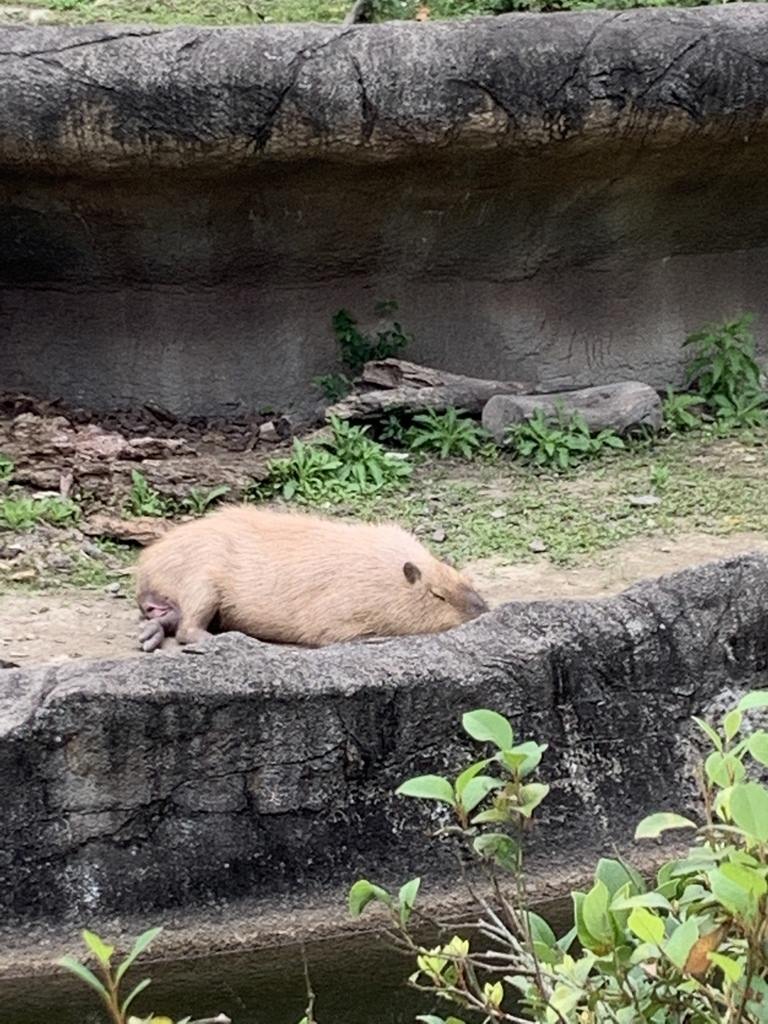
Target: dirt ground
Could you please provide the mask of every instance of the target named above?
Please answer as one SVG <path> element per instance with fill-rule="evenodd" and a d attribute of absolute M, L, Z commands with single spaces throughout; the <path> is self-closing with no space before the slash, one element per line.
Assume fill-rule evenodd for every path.
<path fill-rule="evenodd" d="M 513 565 L 500 565 L 497 560 L 489 559 L 473 562 L 466 568 L 492 607 L 510 600 L 538 600 L 556 597 L 575 598 L 597 598 L 620 592 L 630 584 L 726 556 L 757 550 L 768 552 L 768 536 L 752 532 L 720 537 L 703 534 L 688 534 L 673 539 L 657 536 L 638 538 L 575 567 L 559 569 L 543 557 L 538 561 Z M 61 661 L 76 658 L 106 658 L 142 656 L 137 645 L 138 612 L 133 602 L 131 578 L 127 577 L 124 582 L 101 590 L 72 589 L 34 594 L 15 591 L 0 593 L 0 659 L 22 665 Z"/>

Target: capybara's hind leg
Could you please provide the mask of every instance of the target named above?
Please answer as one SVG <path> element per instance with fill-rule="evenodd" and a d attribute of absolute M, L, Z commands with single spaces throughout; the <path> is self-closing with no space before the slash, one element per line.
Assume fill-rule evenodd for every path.
<path fill-rule="evenodd" d="M 218 610 L 219 603 L 218 594 L 214 585 L 209 580 L 198 580 L 185 594 L 180 608 L 181 616 L 176 632 L 176 637 L 179 643 L 184 644 L 196 643 L 211 637 L 208 627 Z"/>

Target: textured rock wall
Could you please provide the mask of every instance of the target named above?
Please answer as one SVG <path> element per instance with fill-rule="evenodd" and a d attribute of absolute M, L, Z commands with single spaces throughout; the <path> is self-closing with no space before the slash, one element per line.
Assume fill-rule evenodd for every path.
<path fill-rule="evenodd" d="M 232 633 L 216 639 L 206 652 L 0 671 L 0 905 L 5 923 L 101 913 L 159 914 L 171 907 L 197 908 L 212 900 L 321 894 L 365 875 L 387 883 L 424 871 L 449 881 L 457 869 L 452 854 L 426 842 L 424 809 L 392 793 L 410 775 L 454 769 L 479 748 L 460 737 L 460 713 L 484 705 L 512 717 L 518 737 L 549 742 L 542 773 L 554 784 L 533 839 L 539 872 L 566 861 L 575 871 L 630 839 L 638 818 L 656 809 L 684 810 L 692 795 L 690 718 L 727 690 L 768 685 L 768 556 L 752 555 L 723 561 L 632 587 L 616 599 L 509 604 L 449 634 L 305 651 L 268 646 Z"/>
<path fill-rule="evenodd" d="M 179 413 L 216 413 L 303 400 L 313 375 L 333 367 L 336 356 L 329 317 L 343 305 L 367 318 L 379 299 L 396 298 L 404 325 L 417 336 L 411 357 L 460 372 L 515 379 L 554 389 L 634 378 L 659 386 L 680 375 L 682 339 L 706 320 L 768 310 L 768 193 L 763 186 L 768 150 L 768 12 L 762 4 L 730 5 L 703 9 L 508 16 L 443 23 L 207 29 L 194 27 L 0 28 L 0 378 L 2 385 L 102 406 L 153 399 Z"/>

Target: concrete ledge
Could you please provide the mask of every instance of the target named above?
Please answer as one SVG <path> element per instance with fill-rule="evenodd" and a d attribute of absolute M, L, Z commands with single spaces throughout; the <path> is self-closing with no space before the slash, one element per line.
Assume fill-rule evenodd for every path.
<path fill-rule="evenodd" d="M 764 131 L 768 101 L 768 12 L 759 4 L 734 5 L 693 10 L 674 9 L 508 16 L 424 24 L 392 22 L 371 26 L 286 25 L 213 29 L 194 27 L 91 26 L 82 28 L 0 28 L 0 167 L 45 168 L 56 173 L 133 170 L 141 166 L 215 167 L 218 174 L 269 158 L 314 159 L 321 157 L 382 161 L 439 147 L 530 151 L 578 137 L 580 145 L 636 142 L 661 146 L 702 134 L 721 140 Z"/>
<path fill-rule="evenodd" d="M 387 884 L 426 869 L 434 880 L 450 883 L 456 870 L 453 855 L 426 844 L 424 811 L 392 794 L 397 784 L 410 775 L 446 770 L 478 752 L 460 738 L 460 713 L 483 705 L 512 717 L 519 737 L 549 742 L 543 770 L 554 786 L 534 839 L 533 871 L 547 871 L 553 862 L 592 866 L 595 856 L 629 840 L 639 817 L 656 809 L 684 810 L 695 790 L 683 785 L 692 757 L 689 719 L 730 688 L 747 689 L 768 684 L 768 556 L 752 555 L 722 561 L 633 587 L 615 599 L 509 604 L 447 635 L 303 651 L 273 647 L 233 634 L 221 637 L 205 652 L 0 672 L 0 902 L 5 923 L 93 914 L 154 914 L 242 897 L 264 900 L 334 892 L 363 873 Z"/>

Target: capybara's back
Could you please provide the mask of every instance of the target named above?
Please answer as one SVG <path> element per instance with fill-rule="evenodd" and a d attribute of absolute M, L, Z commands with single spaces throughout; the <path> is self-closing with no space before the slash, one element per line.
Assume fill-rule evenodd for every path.
<path fill-rule="evenodd" d="M 434 558 L 417 539 L 398 526 L 355 523 L 302 514 L 280 513 L 247 506 L 227 507 L 205 518 L 176 527 L 143 552 L 137 567 L 137 599 L 149 623 L 142 634 L 145 650 L 160 646 L 165 635 L 175 634 L 182 643 L 204 638 L 214 617 L 220 630 L 238 630 L 265 641 L 318 646 L 365 636 L 403 635 L 443 631 L 472 619 L 488 609 L 482 598 L 454 568 Z"/>

